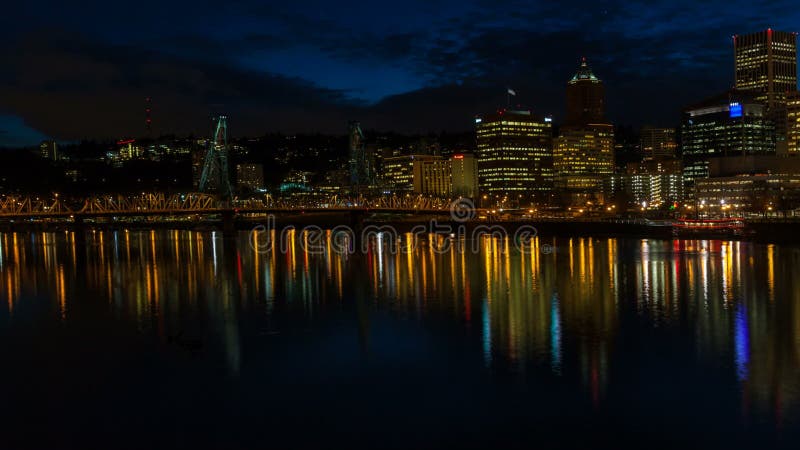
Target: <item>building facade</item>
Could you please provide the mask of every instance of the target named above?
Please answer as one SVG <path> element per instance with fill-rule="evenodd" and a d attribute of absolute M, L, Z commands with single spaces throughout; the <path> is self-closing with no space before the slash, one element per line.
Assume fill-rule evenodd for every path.
<path fill-rule="evenodd" d="M 451 176 L 452 172 L 450 160 L 439 157 L 433 157 L 433 158 L 417 159 L 413 161 L 413 193 L 444 197 L 449 197 L 452 191 Z"/>
<path fill-rule="evenodd" d="M 478 163 L 475 155 L 468 153 L 457 153 L 452 155 L 450 159 L 452 175 L 451 179 L 452 183 L 452 193 L 456 196 L 476 199 L 479 195 L 478 172 Z"/>
<path fill-rule="evenodd" d="M 551 121 L 545 118 L 535 116 L 529 111 L 500 111 L 496 113 L 476 118 L 476 129 L 479 185 L 481 193 L 494 202 L 507 201 L 515 205 L 522 202 L 547 200 L 552 191 L 553 170 L 552 131 Z"/>
<path fill-rule="evenodd" d="M 602 81 L 596 77 L 587 63 L 586 58 L 582 58 L 579 68 L 575 75 L 568 81 L 566 92 L 566 125 L 583 125 L 589 123 L 603 123 L 605 119 L 604 94 L 604 87 Z"/>
<path fill-rule="evenodd" d="M 434 160 L 441 159 L 435 156 L 429 155 L 412 154 L 410 155 L 393 156 L 383 159 L 383 165 L 382 176 L 384 183 L 391 192 L 396 193 L 409 193 L 414 191 L 414 165 L 415 161 Z"/>
<path fill-rule="evenodd" d="M 800 92 L 795 90 L 787 94 L 785 107 L 786 117 L 786 153 L 790 155 L 795 155 L 800 156 Z"/>
<path fill-rule="evenodd" d="M 565 127 L 560 136 L 554 141 L 554 164 L 555 180 L 554 184 L 557 191 L 567 196 L 570 204 L 581 204 L 589 201 L 603 202 L 604 180 L 612 175 L 614 171 L 614 133 L 613 126 L 609 124 L 588 124 L 580 127 Z"/>
<path fill-rule="evenodd" d="M 743 213 L 753 213 L 764 214 L 780 211 L 788 211 L 800 208 L 800 175 L 772 174 L 756 174 L 725 177 L 719 177 L 697 180 L 695 188 L 695 200 L 698 210 L 713 215 L 737 215 Z"/>
<path fill-rule="evenodd" d="M 733 37 L 735 64 L 735 89 L 753 93 L 756 100 L 766 105 L 771 109 L 782 102 L 786 92 L 797 90 L 797 56 L 796 33 L 768 30 Z"/>
<path fill-rule="evenodd" d="M 730 91 L 704 101 L 685 110 L 682 121 L 682 155 L 684 167 L 684 177 L 687 187 L 691 187 L 696 179 L 709 177 L 708 158 L 719 157 L 755 155 L 775 155 L 774 123 L 768 118 L 765 106 L 759 103 L 750 95 L 736 91 Z"/>
<path fill-rule="evenodd" d="M 579 67 L 573 77 L 567 82 L 566 93 L 566 121 L 553 145 L 554 186 L 562 204 L 569 205 L 582 205 L 588 203 L 603 203 L 605 198 L 605 185 L 614 170 L 614 127 L 605 120 L 604 89 L 602 81 L 594 74 L 583 57 Z"/>
<path fill-rule="evenodd" d="M 635 163 L 631 163 L 627 165 L 625 174 L 621 174 L 613 176 L 608 190 L 615 199 L 624 206 L 651 209 L 656 209 L 671 205 L 683 203 L 684 197 L 684 187 L 682 175 L 682 162 L 677 159 L 651 159 Z"/>

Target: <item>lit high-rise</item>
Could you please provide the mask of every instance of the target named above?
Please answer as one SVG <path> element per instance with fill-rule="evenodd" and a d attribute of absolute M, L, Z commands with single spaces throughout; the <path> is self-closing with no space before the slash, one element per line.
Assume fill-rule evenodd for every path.
<path fill-rule="evenodd" d="M 581 204 L 587 201 L 602 201 L 602 195 L 604 179 L 612 175 L 614 170 L 614 154 L 613 150 L 614 134 L 613 126 L 609 124 L 590 124 L 580 127 L 565 127 L 559 137 L 554 141 L 554 169 L 556 174 L 555 185 L 557 189 L 570 196 L 569 203 L 576 204 Z"/>
<path fill-rule="evenodd" d="M 555 188 L 566 204 L 582 205 L 588 202 L 604 202 L 604 180 L 612 175 L 614 168 L 614 127 L 605 119 L 603 83 L 592 71 L 583 57 L 579 67 L 573 78 L 568 81 L 566 89 L 566 122 L 554 144 L 554 170 Z"/>
<path fill-rule="evenodd" d="M 476 118 L 477 148 L 479 184 L 481 193 L 499 202 L 505 200 L 513 204 L 528 200 L 533 201 L 546 200 L 551 192 L 553 172 L 552 139 L 552 127 L 549 119 L 535 116 L 529 111 L 500 111 L 500 112 Z"/>
<path fill-rule="evenodd" d="M 796 33 L 768 30 L 733 37 L 735 60 L 735 86 L 737 90 L 755 93 L 756 100 L 765 104 L 771 109 L 779 105 L 783 100 L 787 92 L 797 90 L 797 56 Z"/>
<path fill-rule="evenodd" d="M 786 102 L 786 131 L 787 129 L 786 140 L 787 145 L 786 148 L 789 155 L 800 155 L 800 92 L 794 91 L 787 95 Z"/>
<path fill-rule="evenodd" d="M 604 92 L 603 82 L 595 76 L 588 64 L 586 58 L 582 58 L 578 71 L 575 74 L 567 83 L 566 96 L 566 125 L 581 125 L 589 123 L 602 123 L 605 119 Z"/>
<path fill-rule="evenodd" d="M 720 157 L 775 154 L 774 123 L 768 118 L 766 107 L 748 94 L 736 91 L 731 91 L 708 99 L 685 110 L 682 125 L 682 155 L 684 162 L 684 178 L 688 185 L 693 185 L 695 179 L 709 177 L 709 158 Z"/>
<path fill-rule="evenodd" d="M 453 155 L 450 159 L 452 172 L 452 191 L 454 195 L 466 197 L 470 198 L 474 198 L 478 196 L 478 171 L 477 160 L 474 154 L 465 153 L 458 153 Z"/>

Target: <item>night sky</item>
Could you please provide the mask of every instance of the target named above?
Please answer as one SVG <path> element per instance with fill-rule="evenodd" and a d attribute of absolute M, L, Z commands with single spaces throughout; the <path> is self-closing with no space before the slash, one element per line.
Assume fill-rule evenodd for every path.
<path fill-rule="evenodd" d="M 606 85 L 608 114 L 613 123 L 671 125 L 678 123 L 680 107 L 731 87 L 733 75 L 731 36 L 769 28 L 800 32 L 800 8 L 795 0 L 761 2 L 732 0 L 578 1 L 514 2 L 470 0 L 408 0 L 396 3 L 317 0 L 288 2 L 154 1 L 118 2 L 106 1 L 15 2 L 5 6 L 0 21 L 0 47 L 3 59 L 0 75 L 0 146 L 35 144 L 45 136 L 66 140 L 144 135 L 144 97 L 153 97 L 153 133 L 206 133 L 211 114 L 226 112 L 234 135 L 259 135 L 270 131 L 345 133 L 347 120 L 358 119 L 366 129 L 418 132 L 471 129 L 473 115 L 505 105 L 507 85 L 518 91 L 515 102 L 540 113 L 562 116 L 564 87 L 583 55 Z"/>

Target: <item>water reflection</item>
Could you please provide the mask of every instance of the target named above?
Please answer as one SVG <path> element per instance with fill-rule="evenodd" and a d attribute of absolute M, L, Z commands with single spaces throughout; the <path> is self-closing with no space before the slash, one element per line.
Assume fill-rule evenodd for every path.
<path fill-rule="evenodd" d="M 474 338 L 485 367 L 523 379 L 533 372 L 577 382 L 594 408 L 606 402 L 614 374 L 635 368 L 637 355 L 619 350 L 625 339 L 637 339 L 641 329 L 674 337 L 676 352 L 697 365 L 723 371 L 736 379 L 743 416 L 771 417 L 779 424 L 798 411 L 800 370 L 800 249 L 721 241 L 665 241 L 576 238 L 559 240 L 535 238 L 520 251 L 507 239 L 483 238 L 475 255 L 453 242 L 445 252 L 436 252 L 444 237 L 429 236 L 418 242 L 409 234 L 394 242 L 381 235 L 373 240 L 364 255 L 337 253 L 332 233 L 325 230 L 319 252 L 303 252 L 313 238 L 307 231 L 288 230 L 286 248 L 259 249 L 253 235 L 242 233 L 233 240 L 216 233 L 185 231 L 114 231 L 0 234 L 0 297 L 4 324 L 15 322 L 26 302 L 38 305 L 33 314 L 68 325 L 72 321 L 109 316 L 165 343 L 173 337 L 200 327 L 199 334 L 213 336 L 230 374 L 237 376 L 242 369 L 243 341 L 242 322 L 257 320 L 260 333 L 280 333 L 289 316 L 311 327 L 324 322 L 327 315 L 352 304 L 356 313 L 361 351 L 371 352 L 372 313 L 382 310 L 401 320 L 422 322 L 442 321 L 465 330 L 467 340 Z M 689 346 L 678 344 L 689 338 Z"/>

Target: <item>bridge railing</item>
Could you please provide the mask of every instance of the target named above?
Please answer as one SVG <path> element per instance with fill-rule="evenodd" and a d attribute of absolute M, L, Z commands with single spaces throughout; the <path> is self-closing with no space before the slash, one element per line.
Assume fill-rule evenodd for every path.
<path fill-rule="evenodd" d="M 235 198 L 229 202 L 225 202 L 212 195 L 201 193 L 188 193 L 170 194 L 145 192 L 139 195 L 97 195 L 82 199 L 67 201 L 57 195 L 51 198 L 24 196 L 0 196 L 0 217 L 34 216 L 62 216 L 79 214 L 88 215 L 96 214 L 100 215 L 133 213 L 208 212 L 233 208 L 240 212 L 267 210 L 330 209 L 365 209 L 437 211 L 446 211 L 449 207 L 451 200 L 420 195 L 396 195 L 371 198 L 360 196 L 352 197 L 335 195 L 310 199 L 303 199 L 287 197 L 274 197 L 268 194 L 258 197 L 239 199 Z"/>
<path fill-rule="evenodd" d="M 0 197 L 0 214 L 5 215 L 33 215 L 41 213 L 57 214 L 64 213 L 70 213 L 74 211 L 61 199 L 57 197 L 50 199 L 44 199 L 37 197 L 13 196 Z"/>

